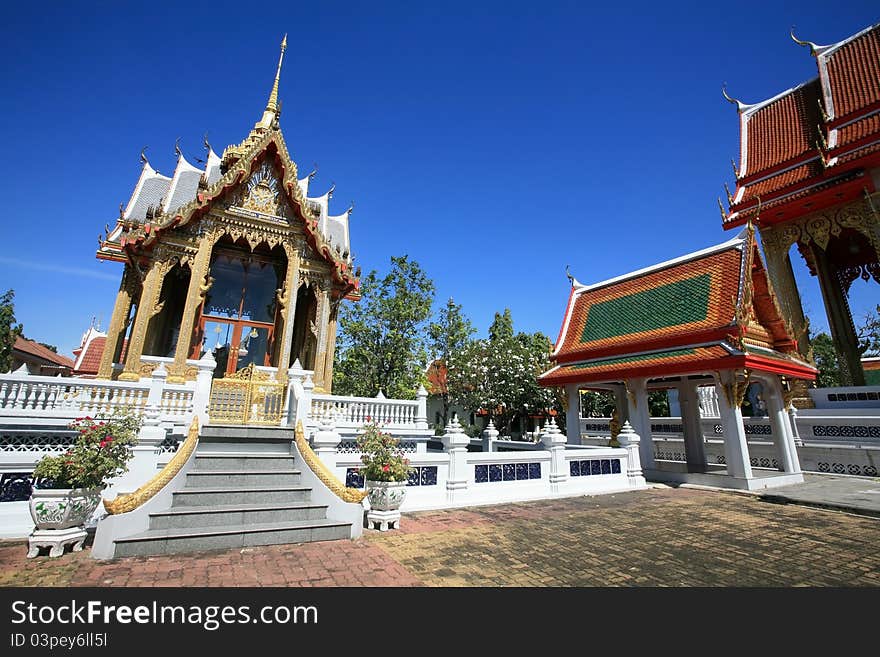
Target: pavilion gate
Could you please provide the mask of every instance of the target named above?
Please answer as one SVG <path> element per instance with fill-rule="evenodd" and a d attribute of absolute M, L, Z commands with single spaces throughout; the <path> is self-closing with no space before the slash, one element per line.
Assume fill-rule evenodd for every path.
<path fill-rule="evenodd" d="M 271 381 L 268 374 L 257 369 L 251 364 L 225 378 L 214 380 L 212 387 L 208 412 L 211 423 L 222 424 L 242 424 L 279 425 L 283 412 L 286 388 L 287 384 Z"/>

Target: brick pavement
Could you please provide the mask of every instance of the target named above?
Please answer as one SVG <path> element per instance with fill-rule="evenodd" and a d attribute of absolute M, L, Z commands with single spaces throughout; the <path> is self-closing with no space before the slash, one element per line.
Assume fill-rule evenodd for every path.
<path fill-rule="evenodd" d="M 367 531 L 361 540 L 260 547 L 164 557 L 126 558 L 103 563 L 90 558 L 87 552 L 27 560 L 23 543 L 0 544 L 0 586 L 875 586 L 880 585 L 879 520 L 796 506 L 778 506 L 748 496 L 678 488 L 496 506 L 406 514 L 400 531 Z"/>

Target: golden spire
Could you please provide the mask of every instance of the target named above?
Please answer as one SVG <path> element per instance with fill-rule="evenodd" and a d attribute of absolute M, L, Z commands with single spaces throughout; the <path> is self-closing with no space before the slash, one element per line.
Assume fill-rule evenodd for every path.
<path fill-rule="evenodd" d="M 270 93 L 267 105 L 261 120 L 257 125 L 259 127 L 271 128 L 273 121 L 277 119 L 279 111 L 278 92 L 280 74 L 284 55 L 287 45 L 286 33 L 281 43 L 281 49 L 275 77 L 272 89 Z"/>

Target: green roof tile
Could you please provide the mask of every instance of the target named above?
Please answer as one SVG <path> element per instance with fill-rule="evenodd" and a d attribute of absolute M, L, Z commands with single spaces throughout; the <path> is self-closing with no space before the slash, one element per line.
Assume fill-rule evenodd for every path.
<path fill-rule="evenodd" d="M 581 338 L 581 344 L 594 341 L 676 326 L 704 320 L 707 316 L 712 274 L 704 274 L 597 303 L 590 307 Z"/>

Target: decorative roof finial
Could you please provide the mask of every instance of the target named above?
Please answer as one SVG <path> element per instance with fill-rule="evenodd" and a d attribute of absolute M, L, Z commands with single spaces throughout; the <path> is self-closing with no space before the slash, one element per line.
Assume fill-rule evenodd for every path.
<path fill-rule="evenodd" d="M 729 96 L 726 90 L 726 82 L 722 86 L 722 94 L 725 99 L 732 104 L 736 105 L 739 112 L 748 106 L 747 105 L 738 100 L 733 98 Z"/>
<path fill-rule="evenodd" d="M 736 164 L 734 159 L 732 157 L 731 160 L 730 160 L 734 174 L 737 179 L 739 178 L 739 172 Z"/>
<path fill-rule="evenodd" d="M 203 143 L 206 150 L 211 151 L 212 149 L 210 144 L 208 140 L 208 135 L 207 131 L 204 135 L 203 139 Z"/>
<path fill-rule="evenodd" d="M 332 196 L 336 188 L 336 186 L 335 182 L 331 181 L 331 187 L 327 193 L 328 199 L 328 200 L 333 197 Z"/>
<path fill-rule="evenodd" d="M 353 212 L 355 205 L 355 203 L 353 199 L 350 203 L 350 205 L 347 211 L 347 214 L 350 216 Z"/>
<path fill-rule="evenodd" d="M 318 170 L 318 165 L 315 161 L 315 163 L 313 163 L 313 170 L 308 174 L 308 178 L 311 182 L 314 178 L 317 174 Z"/>
<path fill-rule="evenodd" d="M 143 164 L 147 164 L 148 162 L 146 157 L 145 152 L 148 147 L 144 146 L 140 154 L 140 160 Z"/>
<path fill-rule="evenodd" d="M 798 39 L 794 33 L 795 26 L 792 26 L 790 33 L 791 39 L 798 45 L 810 48 L 811 54 L 815 56 L 819 46 L 812 42 Z"/>
<path fill-rule="evenodd" d="M 258 127 L 271 128 L 274 120 L 276 120 L 280 109 L 278 102 L 278 91 L 281 69 L 284 55 L 287 45 L 287 34 L 285 34 L 281 44 L 281 50 L 272 89 L 262 118 L 258 124 Z"/>
<path fill-rule="evenodd" d="M 182 152 L 179 145 L 180 139 L 180 137 L 178 137 L 175 142 L 175 153 L 178 158 L 183 157 Z"/>

